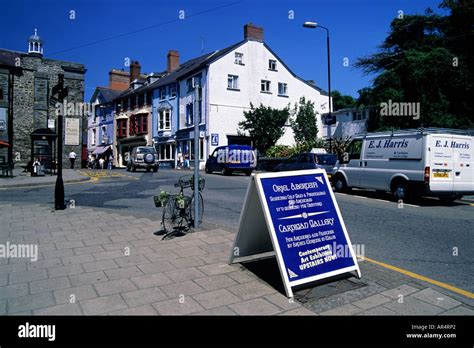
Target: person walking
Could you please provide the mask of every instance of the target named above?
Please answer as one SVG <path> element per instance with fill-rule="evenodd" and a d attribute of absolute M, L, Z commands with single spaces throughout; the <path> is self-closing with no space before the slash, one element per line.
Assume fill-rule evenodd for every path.
<path fill-rule="evenodd" d="M 102 170 L 104 169 L 105 160 L 102 156 L 99 160 L 99 165 Z"/>
<path fill-rule="evenodd" d="M 182 169 L 183 165 L 183 155 L 181 151 L 179 151 L 177 156 L 178 162 L 178 169 Z"/>
<path fill-rule="evenodd" d="M 69 158 L 71 166 L 70 165 L 70 169 L 74 169 L 74 163 L 77 156 L 77 154 L 73 151 L 72 150 L 69 154 Z"/>

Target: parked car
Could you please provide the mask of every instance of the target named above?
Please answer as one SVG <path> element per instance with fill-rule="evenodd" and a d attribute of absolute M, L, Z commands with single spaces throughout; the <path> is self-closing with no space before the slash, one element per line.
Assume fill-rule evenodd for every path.
<path fill-rule="evenodd" d="M 257 158 L 255 152 L 250 146 L 244 145 L 229 145 L 225 146 L 217 147 L 209 157 L 206 162 L 205 169 L 206 173 L 211 173 L 217 171 L 224 175 L 230 175 L 234 172 L 242 172 L 249 176 L 255 168 L 257 163 Z"/>
<path fill-rule="evenodd" d="M 332 171 L 335 164 L 337 160 L 337 156 L 333 154 L 321 153 L 307 152 L 296 154 L 290 157 L 286 160 L 275 167 L 274 171 L 278 172 L 279 171 L 305 170 L 306 169 L 325 169 L 329 178 L 331 177 Z"/>
<path fill-rule="evenodd" d="M 472 134 L 468 131 L 433 128 L 422 129 L 400 130 L 401 131 L 371 133 L 355 138 L 348 147 L 346 154 L 336 165 L 333 174 L 333 181 L 336 191 L 342 192 L 354 187 L 358 188 L 392 192 L 396 200 L 407 200 L 425 195 L 438 197 L 448 203 L 460 198 L 464 195 L 474 195 L 474 143 Z"/>
<path fill-rule="evenodd" d="M 137 168 L 143 168 L 148 171 L 152 170 L 157 173 L 159 166 L 158 155 L 154 147 L 139 146 L 132 149 L 131 153 L 127 162 L 127 171 L 136 171 Z"/>

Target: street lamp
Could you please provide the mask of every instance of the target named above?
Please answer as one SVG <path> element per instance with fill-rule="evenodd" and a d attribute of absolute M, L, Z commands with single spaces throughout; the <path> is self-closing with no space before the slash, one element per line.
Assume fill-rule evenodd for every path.
<path fill-rule="evenodd" d="M 328 119 L 331 123 L 332 121 L 332 112 L 331 91 L 331 87 L 330 64 L 330 48 L 329 29 L 323 26 L 316 22 L 312 22 L 308 21 L 303 24 L 303 27 L 312 29 L 319 28 L 323 29 L 326 31 L 327 37 L 327 52 L 328 74 L 328 87 L 329 109 L 329 115 Z M 332 152 L 332 138 L 330 132 L 331 126 L 332 125 L 328 124 L 328 134 L 330 145 L 330 152 Z"/>

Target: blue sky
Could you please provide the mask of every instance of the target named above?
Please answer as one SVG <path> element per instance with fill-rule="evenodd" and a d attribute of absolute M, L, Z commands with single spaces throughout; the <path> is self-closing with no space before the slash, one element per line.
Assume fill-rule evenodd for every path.
<path fill-rule="evenodd" d="M 96 86 L 108 85 L 108 71 L 113 68 L 125 68 L 124 64 L 126 57 L 141 62 L 143 72 L 161 71 L 166 69 L 166 55 L 169 49 L 179 50 L 182 61 L 231 45 L 243 39 L 243 24 L 250 22 L 263 27 L 265 41 L 295 73 L 303 78 L 315 80 L 318 86 L 327 89 L 326 31 L 302 28 L 302 23 L 307 20 L 316 21 L 330 29 L 332 88 L 356 97 L 359 89 L 370 85 L 373 76 L 365 76 L 352 65 L 357 58 L 373 53 L 386 36 L 391 20 L 401 11 L 406 14 L 423 14 L 426 8 L 430 7 L 437 12 L 438 0 L 283 0 L 173 0 L 0 0 L 0 48 L 27 51 L 26 41 L 36 27 L 45 42 L 44 51 L 45 57 L 79 62 L 86 65 L 85 96 L 88 101 Z M 181 20 L 177 17 L 182 9 L 187 18 Z M 343 62 L 345 57 L 349 58 L 350 67 L 344 67 Z M 75 11 L 75 19 L 70 19 L 70 11 Z M 294 19 L 289 19 L 289 11 L 294 11 Z"/>

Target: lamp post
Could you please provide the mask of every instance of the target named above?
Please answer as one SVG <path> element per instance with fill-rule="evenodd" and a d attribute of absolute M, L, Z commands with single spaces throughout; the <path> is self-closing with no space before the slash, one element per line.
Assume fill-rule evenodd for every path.
<path fill-rule="evenodd" d="M 332 123 L 332 113 L 331 90 L 331 86 L 330 63 L 330 48 L 329 29 L 326 27 L 320 25 L 319 23 L 315 22 L 308 22 L 308 21 L 303 24 L 303 27 L 312 29 L 319 28 L 324 29 L 326 32 L 327 44 L 327 59 L 328 81 L 328 87 L 329 109 L 329 114 L 328 118 Z M 332 152 L 332 138 L 330 132 L 331 134 L 331 126 L 332 125 L 328 124 L 328 134 L 330 145 L 330 152 Z"/>

